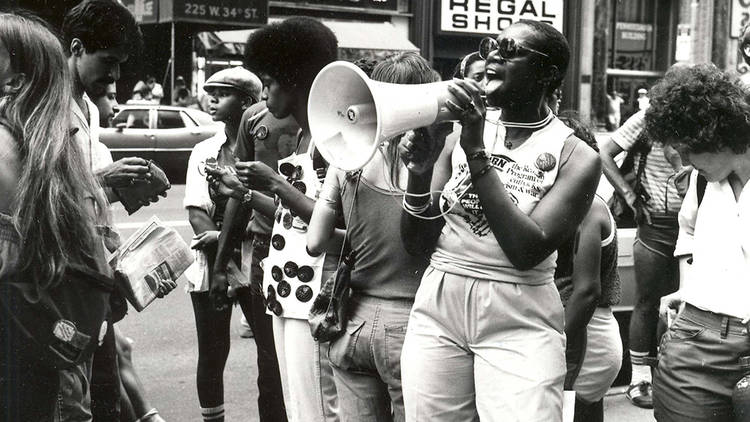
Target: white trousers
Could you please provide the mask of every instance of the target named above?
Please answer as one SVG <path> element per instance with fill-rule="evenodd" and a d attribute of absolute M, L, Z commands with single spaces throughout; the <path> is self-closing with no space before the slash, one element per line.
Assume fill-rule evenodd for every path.
<path fill-rule="evenodd" d="M 566 370 L 565 355 L 564 314 L 560 298 L 554 283 L 532 286 L 466 277 L 443 272 L 429 267 L 423 276 L 409 320 L 401 361 L 402 384 L 407 421 L 452 422 L 474 421 L 533 422 L 559 422 L 562 417 L 563 383 Z"/>
<path fill-rule="evenodd" d="M 288 421 L 293 422 L 338 422 L 337 411 L 336 393 L 332 370 L 328 361 L 328 343 L 319 343 L 313 340 L 307 320 L 273 317 L 273 331 L 276 351 Z"/>

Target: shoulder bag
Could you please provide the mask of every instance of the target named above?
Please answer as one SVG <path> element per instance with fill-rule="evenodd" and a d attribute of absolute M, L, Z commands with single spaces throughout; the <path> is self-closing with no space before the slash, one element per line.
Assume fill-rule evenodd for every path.
<path fill-rule="evenodd" d="M 332 276 L 322 283 L 321 289 L 310 310 L 308 318 L 312 337 L 318 342 L 329 342 L 339 337 L 345 330 L 348 318 L 348 302 L 351 294 L 350 279 L 355 256 L 353 250 L 344 255 L 348 233 L 347 228 L 344 239 L 337 269 Z M 357 176 L 354 194 L 348 215 L 349 223 L 356 200 L 357 192 L 361 176 L 361 170 Z"/>

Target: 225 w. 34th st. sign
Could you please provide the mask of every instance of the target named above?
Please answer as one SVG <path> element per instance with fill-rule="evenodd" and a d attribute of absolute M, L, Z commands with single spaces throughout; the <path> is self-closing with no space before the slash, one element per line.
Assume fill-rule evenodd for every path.
<path fill-rule="evenodd" d="M 440 31 L 445 32 L 475 34 L 496 34 L 518 20 L 525 19 L 545 22 L 550 24 L 562 32 L 563 28 L 563 18 L 564 0 L 440 0 Z"/>

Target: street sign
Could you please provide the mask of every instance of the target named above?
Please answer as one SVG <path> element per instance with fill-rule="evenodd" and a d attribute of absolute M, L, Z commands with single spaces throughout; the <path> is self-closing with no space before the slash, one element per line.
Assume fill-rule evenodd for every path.
<path fill-rule="evenodd" d="M 470 34 L 496 34 L 518 20 L 525 19 L 549 23 L 562 33 L 563 29 L 563 20 L 564 0 L 440 0 L 440 31 L 445 32 L 454 32 Z"/>
<path fill-rule="evenodd" d="M 750 23 L 750 0 L 732 0 L 731 18 L 730 37 L 735 38 L 739 37 L 742 28 Z"/>
<path fill-rule="evenodd" d="M 159 22 L 190 22 L 245 26 L 257 26 L 266 24 L 268 19 L 268 0 L 161 0 L 159 11 Z M 169 7 L 170 2 L 172 7 Z"/>

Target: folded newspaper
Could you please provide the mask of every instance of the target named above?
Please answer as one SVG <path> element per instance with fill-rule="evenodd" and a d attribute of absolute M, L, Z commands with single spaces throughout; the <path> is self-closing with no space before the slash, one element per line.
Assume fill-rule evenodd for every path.
<path fill-rule="evenodd" d="M 168 280 L 176 281 L 193 262 L 193 256 L 188 246 L 174 229 L 164 226 L 155 215 L 143 226 L 125 241 L 110 258 L 110 265 L 123 276 L 120 285 L 127 299 L 139 313 L 156 298 L 159 285 Z"/>

